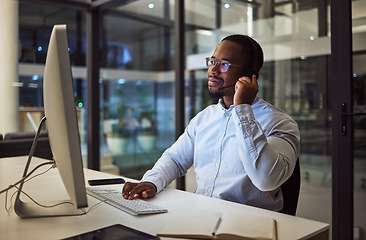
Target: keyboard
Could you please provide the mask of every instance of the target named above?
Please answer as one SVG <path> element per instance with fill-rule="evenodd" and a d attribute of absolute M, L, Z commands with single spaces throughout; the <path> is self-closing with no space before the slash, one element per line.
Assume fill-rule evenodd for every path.
<path fill-rule="evenodd" d="M 158 206 L 150 202 L 140 199 L 127 200 L 122 197 L 121 190 L 105 187 L 96 187 L 98 188 L 87 187 L 87 193 L 92 196 L 108 204 L 128 213 L 132 215 L 138 215 L 149 214 L 162 213 L 167 212 L 167 209 Z"/>

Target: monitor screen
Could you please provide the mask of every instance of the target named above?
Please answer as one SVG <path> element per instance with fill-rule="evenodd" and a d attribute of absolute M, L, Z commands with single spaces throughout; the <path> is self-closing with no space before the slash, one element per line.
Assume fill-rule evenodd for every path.
<path fill-rule="evenodd" d="M 44 106 L 46 122 L 51 149 L 56 166 L 71 200 L 72 204 L 62 204 L 53 208 L 43 208 L 31 203 L 24 203 L 17 199 L 15 209 L 18 215 L 22 217 L 62 216 L 83 214 L 80 209 L 88 206 L 86 193 L 82 159 L 77 117 L 73 87 L 66 25 L 55 25 L 51 34 L 44 72 Z"/>
<path fill-rule="evenodd" d="M 44 107 L 47 127 L 52 153 L 61 177 L 73 203 L 79 208 L 87 206 L 87 202 L 86 195 L 84 177 L 78 124 L 74 94 L 68 44 L 67 31 L 66 25 L 55 25 L 52 32 L 49 44 L 44 74 Z"/>

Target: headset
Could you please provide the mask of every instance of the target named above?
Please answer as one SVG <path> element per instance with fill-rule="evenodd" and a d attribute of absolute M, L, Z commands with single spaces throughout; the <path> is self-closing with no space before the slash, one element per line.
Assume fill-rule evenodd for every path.
<path fill-rule="evenodd" d="M 252 47 L 253 59 L 251 68 L 243 75 L 250 78 L 252 78 L 252 75 L 256 75 L 257 79 L 258 77 L 258 70 L 256 69 L 257 63 L 257 56 L 258 52 L 257 47 L 254 42 L 254 41 L 251 37 L 244 35 L 246 38 L 251 43 Z"/>
<path fill-rule="evenodd" d="M 258 51 L 253 39 L 250 37 L 246 35 L 242 35 L 251 43 L 252 46 L 253 60 L 251 68 L 250 68 L 245 72 L 243 76 L 245 76 L 251 79 L 253 75 L 256 75 L 257 79 L 258 77 L 258 71 L 256 67 L 257 65 L 257 53 Z M 234 83 L 234 84 L 223 87 L 219 87 L 218 90 L 218 91 L 235 86 L 236 83 Z"/>

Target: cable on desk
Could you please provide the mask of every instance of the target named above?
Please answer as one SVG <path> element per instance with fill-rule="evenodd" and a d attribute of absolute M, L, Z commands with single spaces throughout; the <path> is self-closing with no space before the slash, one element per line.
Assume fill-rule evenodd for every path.
<path fill-rule="evenodd" d="M 100 201 L 92 206 L 87 210 L 84 208 L 80 209 L 86 214 L 89 213 L 92 209 L 96 207 L 102 203 L 104 203 L 108 200 L 100 200 Z"/>
<path fill-rule="evenodd" d="M 22 190 L 21 192 L 25 195 L 33 202 L 37 205 L 41 207 L 48 208 L 50 208 L 58 206 L 64 204 L 68 204 L 75 205 L 70 201 L 64 201 L 51 205 L 44 205 L 39 203 L 35 200 L 28 194 Z M 16 187 L 18 190 L 19 192 L 19 189 L 20 188 Z"/>
<path fill-rule="evenodd" d="M 50 164 L 54 164 L 56 162 L 52 161 L 49 161 L 38 165 L 24 177 L 15 183 L 11 185 L 7 188 L 1 191 L 0 194 L 5 192 L 6 193 L 5 198 L 5 208 L 8 213 L 9 214 L 13 206 L 12 205 L 12 204 L 8 207 L 8 191 L 14 187 L 18 189 L 17 185 L 22 181 L 28 182 L 29 181 L 36 177 L 44 174 L 51 170 L 55 166 L 52 166 L 46 170 L 33 176 L 34 177 L 29 178 L 36 170 L 43 166 Z M 10 202 L 11 204 L 13 200 L 13 198 L 18 191 L 15 191 L 10 198 Z M 30 196 L 22 191 L 25 195 L 29 197 Z M 27 179 L 28 178 L 30 179 Z"/>
<path fill-rule="evenodd" d="M 5 209 L 9 215 L 13 206 L 12 204 L 14 196 L 18 193 L 19 189 L 18 187 L 17 186 L 20 182 L 24 180 L 25 183 L 30 181 L 35 178 L 46 173 L 56 166 L 54 165 L 55 161 L 49 161 L 38 165 L 32 170 L 24 177 L 15 183 L 11 185 L 7 188 L 1 191 L 0 194 L 5 192 Z M 49 208 L 55 207 L 64 204 L 74 204 L 70 201 L 65 201 L 52 205 L 43 205 L 39 203 L 28 194 L 22 190 L 22 193 L 28 197 L 29 199 L 40 207 Z M 36 170 L 43 166 L 47 165 L 50 164 L 54 164 L 50 168 L 29 178 Z M 106 202 L 106 200 L 99 202 L 92 206 L 87 210 L 84 207 L 80 210 L 85 214 L 86 214 L 96 207 L 102 203 Z M 11 204 L 8 208 L 8 193 L 10 189 L 14 188 L 14 187 L 18 189 L 18 190 L 13 193 L 10 198 L 10 202 Z"/>
<path fill-rule="evenodd" d="M 11 185 L 5 189 L 0 191 L 0 194 L 4 193 L 5 192 L 6 192 L 12 188 L 13 188 L 21 182 L 25 180 L 29 177 L 39 168 L 45 165 L 51 164 L 55 164 L 55 161 L 50 161 L 40 164 L 37 166 L 25 176 L 15 183 Z M 46 172 L 49 171 L 48 169 Z M 43 174 L 42 172 L 41 174 Z M 36 176 L 38 176 L 37 174 Z"/>

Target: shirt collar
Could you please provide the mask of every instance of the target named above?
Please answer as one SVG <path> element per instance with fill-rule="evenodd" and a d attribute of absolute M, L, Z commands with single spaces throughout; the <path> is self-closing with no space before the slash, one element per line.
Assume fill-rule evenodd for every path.
<path fill-rule="evenodd" d="M 234 107 L 234 105 L 232 105 L 228 108 L 230 109 L 226 109 L 223 103 L 223 100 L 220 98 L 217 105 L 221 108 L 222 111 L 226 112 L 227 111 L 231 111 Z"/>
<path fill-rule="evenodd" d="M 227 111 L 231 111 L 234 107 L 234 105 L 232 105 L 228 108 L 230 109 L 227 109 L 224 107 L 222 98 L 220 98 L 217 105 L 219 105 L 222 110 Z M 252 105 L 256 103 L 259 99 L 259 94 L 258 92 L 254 100 L 253 101 Z"/>

